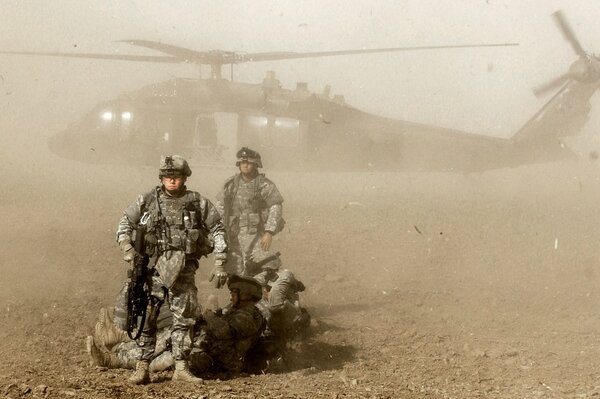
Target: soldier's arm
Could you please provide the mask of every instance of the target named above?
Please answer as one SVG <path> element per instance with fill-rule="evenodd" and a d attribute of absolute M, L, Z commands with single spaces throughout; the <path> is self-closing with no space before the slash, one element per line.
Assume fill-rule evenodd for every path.
<path fill-rule="evenodd" d="M 206 323 L 206 328 L 211 334 L 215 338 L 219 340 L 233 339 L 235 334 L 227 320 L 223 317 L 219 317 L 213 312 L 204 312 L 203 316 Z"/>
<path fill-rule="evenodd" d="M 264 230 L 273 233 L 277 230 L 277 227 L 282 217 L 282 209 L 283 197 L 274 183 L 265 178 L 265 180 L 261 188 L 261 196 L 268 210 L 267 219 L 264 226 Z"/>
<path fill-rule="evenodd" d="M 244 338 L 255 336 L 260 333 L 261 327 L 263 324 L 263 318 L 259 311 L 253 305 L 252 307 L 248 306 L 238 310 L 226 316 L 229 322 L 230 327 L 233 331 L 236 339 L 246 339 Z"/>
<path fill-rule="evenodd" d="M 225 214 L 225 188 L 222 188 L 216 196 L 215 207 L 221 218 L 223 218 Z"/>
<path fill-rule="evenodd" d="M 221 219 L 221 217 L 215 206 L 208 200 L 204 199 L 202 215 L 204 225 L 209 229 L 214 241 L 214 254 L 223 254 L 227 252 L 227 244 L 225 238 L 225 228 Z"/>
<path fill-rule="evenodd" d="M 214 205 L 221 218 L 223 218 L 225 214 L 225 205 L 222 201 L 217 199 Z"/>
<path fill-rule="evenodd" d="M 123 215 L 120 220 L 118 226 L 116 233 L 116 241 L 120 244 L 124 241 L 131 241 L 132 236 L 132 232 L 135 227 L 139 222 L 141 217 L 141 210 L 144 203 L 144 196 L 140 195 L 137 199 L 124 210 Z"/>
<path fill-rule="evenodd" d="M 277 226 L 279 223 L 279 221 L 282 217 L 282 204 L 280 203 L 278 204 L 274 204 L 268 208 L 268 214 L 267 219 L 264 225 L 264 230 L 269 232 L 273 234 L 277 231 Z"/>

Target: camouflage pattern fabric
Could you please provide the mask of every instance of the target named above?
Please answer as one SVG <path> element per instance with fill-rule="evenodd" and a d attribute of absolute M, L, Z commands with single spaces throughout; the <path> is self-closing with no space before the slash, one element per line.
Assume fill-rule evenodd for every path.
<path fill-rule="evenodd" d="M 207 366 L 206 357 L 210 358 L 212 366 L 230 372 L 238 372 L 242 370 L 247 352 L 259 340 L 265 325 L 265 320 L 257 308 L 252 303 L 238 307 L 229 307 L 224 309 L 221 316 L 211 313 L 206 317 L 194 341 L 194 348 L 190 357 L 190 366 L 200 371 Z"/>
<path fill-rule="evenodd" d="M 197 303 L 197 289 L 195 285 L 195 273 L 198 267 L 197 260 L 187 260 L 178 277 L 170 289 L 166 289 L 161 277 L 156 273 L 152 276 L 151 287 L 151 303 L 144 328 L 141 336 L 137 342 L 140 347 L 141 360 L 151 360 L 154 355 L 154 350 L 156 343 L 157 322 L 160 316 L 160 308 L 166 299 L 172 316 L 173 322 L 171 330 L 171 337 L 173 357 L 176 360 L 185 360 L 189 355 L 191 348 L 191 331 L 196 321 Z"/>
<path fill-rule="evenodd" d="M 215 367 L 226 371 L 235 372 L 241 371 L 244 363 L 246 353 L 258 340 L 262 333 L 265 323 L 264 319 L 258 309 L 254 305 L 250 304 L 237 308 L 227 307 L 221 316 L 213 315 L 198 323 L 191 353 L 189 357 L 190 366 L 197 371 L 208 371 L 206 367 Z M 119 367 L 133 369 L 138 359 L 145 357 L 144 348 L 131 341 L 117 343 L 111 350 L 119 358 Z M 160 363 L 161 357 L 168 356 L 176 350 L 172 342 L 173 337 L 171 328 L 164 328 L 157 333 L 156 348 L 147 360 L 151 361 L 150 368 L 156 370 L 162 369 L 153 363 Z"/>
<path fill-rule="evenodd" d="M 110 349 L 117 357 L 119 361 L 119 365 L 121 368 L 134 369 L 138 359 L 142 357 L 142 348 L 137 345 L 135 341 L 126 341 L 117 344 Z M 152 362 L 153 362 L 164 353 L 171 350 L 171 328 L 163 328 L 158 332 L 157 337 L 156 347 L 152 357 Z M 158 367 L 153 367 L 151 362 L 151 369 L 156 370 Z"/>
<path fill-rule="evenodd" d="M 246 260 L 252 257 L 263 258 L 274 254 L 270 251 L 263 251 L 260 245 L 260 239 L 265 230 L 276 234 L 282 222 L 282 206 L 283 198 L 275 184 L 262 174 L 258 174 L 254 179 L 247 181 L 239 174 L 228 179 L 217 196 L 216 207 L 222 217 L 228 217 L 225 221 L 229 243 L 229 254 L 227 266 L 227 273 L 241 275 L 252 275 L 245 267 Z"/>
<path fill-rule="evenodd" d="M 307 312 L 300 307 L 297 286 L 298 282 L 292 272 L 285 270 L 280 270 L 273 273 L 272 282 L 269 283 L 270 287 L 269 296 L 268 300 L 262 299 L 257 306 L 264 313 L 268 313 L 267 320 L 267 329 L 268 333 L 281 338 L 291 338 L 297 334 L 300 330 L 307 327 L 310 322 L 310 317 Z"/>
<path fill-rule="evenodd" d="M 116 234 L 117 243 L 127 240 L 133 242 L 132 232 L 141 219 L 143 214 L 147 216 L 146 251 L 149 256 L 153 256 L 157 253 L 163 253 L 169 250 L 184 251 L 187 258 L 198 258 L 197 250 L 206 243 L 200 242 L 203 237 L 199 233 L 203 228 L 208 229 L 210 235 L 209 239 L 214 242 L 214 254 L 227 253 L 227 245 L 225 239 L 225 229 L 217 208 L 208 200 L 196 192 L 188 190 L 184 185 L 179 196 L 171 196 L 162 189 L 158 188 L 139 196 L 136 201 L 128 206 L 119 222 Z M 159 208 L 163 217 L 159 217 Z"/>
<path fill-rule="evenodd" d="M 125 210 L 118 227 L 116 236 L 119 243 L 125 240 L 133 241 L 132 232 L 143 216 L 147 220 L 146 251 L 151 258 L 150 266 L 155 268 L 151 280 L 151 299 L 145 327 L 137 343 L 140 349 L 138 360 L 151 360 L 154 356 L 154 350 L 156 342 L 157 323 L 160 313 L 160 307 L 166 300 L 173 315 L 173 326 L 170 333 L 174 360 L 186 360 L 191 349 L 191 330 L 194 324 L 197 305 L 197 289 L 195 283 L 195 273 L 198 267 L 198 248 L 203 245 L 203 238 L 198 230 L 204 226 L 209 230 L 214 242 L 214 252 L 218 254 L 227 252 L 224 227 L 219 214 L 213 204 L 196 192 L 190 191 L 183 186 L 179 195 L 172 196 L 159 188 L 140 196 Z"/>

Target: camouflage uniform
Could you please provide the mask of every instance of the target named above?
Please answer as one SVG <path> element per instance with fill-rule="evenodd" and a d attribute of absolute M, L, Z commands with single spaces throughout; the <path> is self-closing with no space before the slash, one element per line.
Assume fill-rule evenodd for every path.
<path fill-rule="evenodd" d="M 191 329 L 196 321 L 197 293 L 195 282 L 195 273 L 198 267 L 198 258 L 203 255 L 209 238 L 213 239 L 215 256 L 220 255 L 226 256 L 227 247 L 224 236 L 224 227 L 217 211 L 211 202 L 196 192 L 187 190 L 185 184 L 174 196 L 161 187 L 139 196 L 125 211 L 119 223 L 116 236 L 121 247 L 133 241 L 132 231 L 143 218 L 146 223 L 146 253 L 150 256 L 151 280 L 149 284 L 151 288 L 151 306 L 142 335 L 137 342 L 139 346 L 139 361 L 150 361 L 154 355 L 156 340 L 156 322 L 161 304 L 166 300 L 173 315 L 173 325 L 171 331 L 172 350 L 175 361 L 187 360 L 191 347 Z M 161 162 L 161 177 L 168 175 L 171 170 Z M 184 159 L 185 176 L 192 174 Z M 183 158 L 172 156 L 176 161 Z M 209 232 L 208 236 L 203 236 L 203 232 Z"/>
<path fill-rule="evenodd" d="M 190 359 L 190 366 L 201 371 L 208 367 L 233 372 L 240 372 L 243 368 L 246 354 L 251 347 L 256 344 L 264 329 L 265 321 L 262 315 L 254 304 L 247 304 L 240 307 L 227 306 L 220 317 L 214 313 L 208 313 L 201 328 L 201 333 L 196 336 Z"/>
<path fill-rule="evenodd" d="M 253 303 L 244 302 L 234 306 L 230 305 L 221 311 L 218 315 L 212 312 L 205 312 L 204 318 L 199 318 L 195 325 L 193 344 L 190 357 L 190 366 L 199 371 L 205 371 L 213 367 L 233 372 L 238 372 L 242 369 L 247 351 L 257 342 L 263 331 L 265 324 L 264 318 Z M 159 371 L 169 367 L 173 364 L 171 339 L 172 325 L 167 324 L 169 319 L 165 318 L 157 335 L 156 348 L 152 355 L 150 366 L 151 371 Z M 126 340 L 118 343 L 108 349 L 112 352 L 111 361 L 104 364 L 108 367 L 134 368 L 144 348 L 138 346 L 135 342 Z M 230 279 L 230 289 L 236 289 L 240 284 L 245 285 L 241 290 L 250 291 L 254 298 L 253 302 L 258 301 L 261 292 L 260 285 L 255 280 L 235 277 Z M 249 286 L 245 282 L 249 280 L 255 287 Z"/>
<path fill-rule="evenodd" d="M 253 276 L 260 270 L 247 270 L 246 265 L 247 260 L 257 257 L 263 258 L 273 254 L 269 251 L 264 251 L 260 246 L 260 240 L 263 232 L 271 232 L 274 236 L 283 228 L 282 207 L 283 198 L 275 184 L 259 172 L 252 180 L 246 180 L 240 172 L 226 180 L 223 187 L 218 194 L 215 205 L 223 219 L 226 227 L 229 246 L 229 256 L 226 270 L 231 274 Z M 244 148 L 237 153 L 240 160 L 240 153 L 246 150 L 259 157 L 257 166 L 263 166 L 260 162 L 260 155 L 254 151 Z"/>
<path fill-rule="evenodd" d="M 296 279 L 292 272 L 285 270 L 278 270 L 276 271 L 266 271 L 259 274 L 256 279 L 264 285 L 270 287 L 268 299 L 261 299 L 257 306 L 267 321 L 267 326 L 266 335 L 272 335 L 281 339 L 291 338 L 309 326 L 310 322 L 310 317 L 308 313 L 304 308 L 300 307 L 298 292 L 304 291 L 304 285 Z"/>
<path fill-rule="evenodd" d="M 134 341 L 126 341 L 117 343 L 109 350 L 113 352 L 118 360 L 118 368 L 134 369 L 137 361 L 143 356 L 143 347 L 141 347 Z M 171 328 L 164 328 L 159 330 L 156 336 L 156 344 L 152 356 L 152 360 L 150 364 L 151 371 L 159 371 L 163 369 L 162 367 L 157 367 L 155 364 L 157 359 L 159 359 L 165 355 L 173 360 L 171 350 Z M 170 365 L 173 363 L 169 361 Z"/>

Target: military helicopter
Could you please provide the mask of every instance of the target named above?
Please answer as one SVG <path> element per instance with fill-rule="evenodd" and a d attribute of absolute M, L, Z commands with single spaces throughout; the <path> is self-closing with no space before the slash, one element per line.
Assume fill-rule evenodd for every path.
<path fill-rule="evenodd" d="M 124 40 L 128 44 L 162 52 L 160 56 L 82 53 L 1 51 L 1 53 L 162 63 L 190 63 L 210 67 L 210 79 L 188 79 L 180 78 L 152 84 L 99 104 L 84 117 L 50 139 L 50 148 L 59 155 L 73 160 L 108 162 L 155 163 L 159 154 L 177 153 L 188 157 L 192 163 L 217 166 L 228 165 L 234 151 L 241 146 L 256 148 L 276 168 L 314 167 L 331 170 L 415 170 L 468 172 L 563 159 L 574 154 L 561 142 L 560 137 L 576 134 L 586 122 L 590 108 L 589 100 L 600 85 L 600 60 L 584 51 L 562 13 L 557 11 L 553 16 L 558 26 L 579 57 L 567 72 L 535 90 L 537 95 L 561 88 L 511 139 L 497 138 L 373 115 L 347 104 L 341 95 L 331 95 L 329 86 L 320 93 L 310 92 L 306 83 L 299 82 L 294 89 L 284 89 L 273 71 L 269 71 L 259 85 L 233 81 L 233 66 L 241 63 L 388 52 L 477 47 L 509 46 L 517 43 L 385 48 L 296 53 L 292 52 L 245 53 L 216 50 L 203 52 L 149 40 Z M 231 80 L 222 79 L 223 65 L 231 66 Z"/>

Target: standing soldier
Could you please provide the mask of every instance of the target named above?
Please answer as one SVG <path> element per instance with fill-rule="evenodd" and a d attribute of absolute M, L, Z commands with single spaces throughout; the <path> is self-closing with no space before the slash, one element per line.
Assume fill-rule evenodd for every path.
<path fill-rule="evenodd" d="M 150 258 L 149 268 L 151 276 L 149 280 L 150 290 L 149 307 L 145 326 L 137 343 L 140 349 L 135 372 L 128 380 L 135 384 L 149 383 L 149 364 L 155 350 L 158 314 L 161 305 L 166 300 L 173 315 L 173 325 L 171 333 L 172 350 L 176 368 L 172 379 L 193 382 L 202 381 L 190 373 L 188 363 L 191 346 L 191 332 L 195 322 L 197 303 L 197 289 L 195 283 L 195 273 L 198 267 L 198 258 L 210 252 L 208 248 L 211 236 L 214 244 L 215 267 L 210 278 L 215 280 L 217 288 L 225 284 L 227 276 L 224 267 L 227 257 L 227 248 L 224 229 L 220 216 L 212 203 L 198 193 L 187 189 L 184 182 L 192 174 L 187 162 L 182 156 L 174 155 L 162 157 L 159 172 L 160 186 L 142 195 L 124 211 L 117 230 L 117 239 L 125 260 L 131 263 L 136 253 L 132 243 L 132 233 L 139 223 L 144 223 L 146 228 L 145 241 L 145 252 Z"/>
<path fill-rule="evenodd" d="M 230 274 L 252 276 L 260 272 L 260 270 L 252 270 L 248 266 L 249 261 L 255 257 L 264 258 L 273 255 L 270 251 L 273 236 L 282 230 L 285 222 L 282 216 L 282 206 L 283 198 L 274 183 L 257 170 L 262 167 L 261 157 L 259 153 L 244 146 L 237 153 L 237 163 L 240 173 L 233 176 L 226 180 L 223 187 L 217 196 L 216 206 L 224 221 L 226 227 L 229 246 L 229 270 Z"/>

